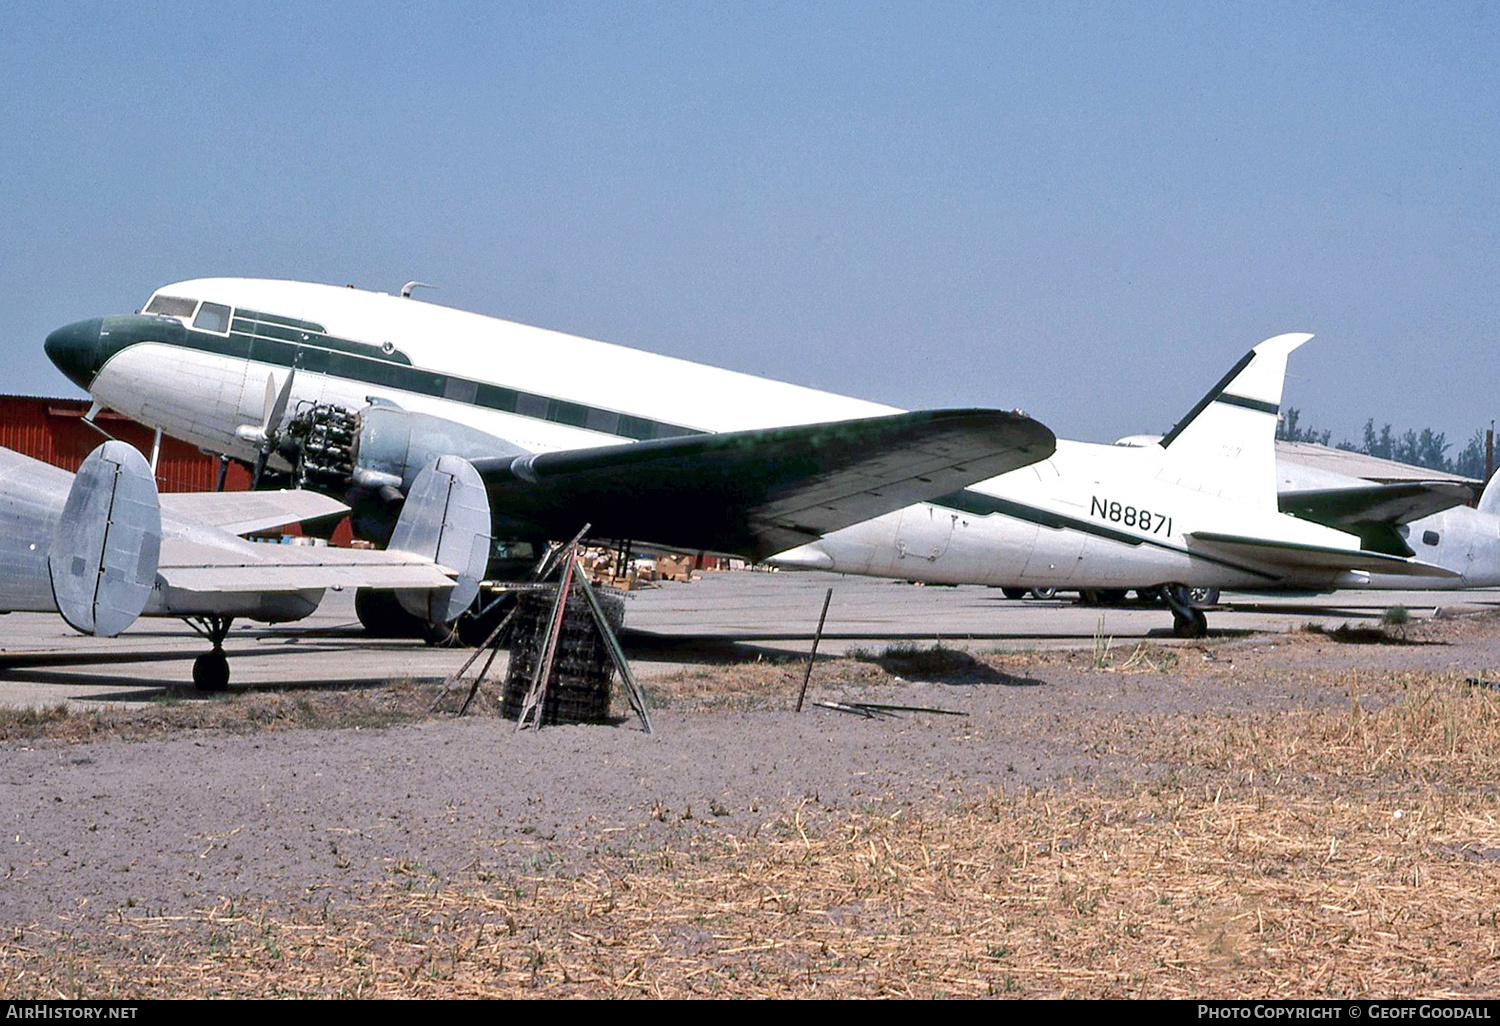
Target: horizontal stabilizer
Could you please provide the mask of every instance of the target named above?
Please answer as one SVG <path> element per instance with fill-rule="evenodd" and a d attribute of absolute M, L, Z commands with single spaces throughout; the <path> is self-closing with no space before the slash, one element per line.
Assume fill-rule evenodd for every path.
<path fill-rule="evenodd" d="M 946 410 L 649 441 L 634 444 L 474 461 L 487 486 L 498 529 L 534 530 L 548 537 L 568 537 L 588 522 L 595 537 L 665 542 L 680 548 L 734 553 L 759 558 L 809 542 L 827 533 L 1045 459 L 1055 450 L 1052 431 L 1018 411 Z"/>
<path fill-rule="evenodd" d="M 1278 497 L 1281 512 L 1330 527 L 1348 529 L 1357 525 L 1379 523 L 1404 524 L 1468 502 L 1473 492 L 1467 484 L 1453 481 L 1413 481 L 1389 484 L 1365 483 L 1344 487 L 1282 491 Z"/>
<path fill-rule="evenodd" d="M 1346 549 L 1207 532 L 1192 532 L 1187 535 L 1190 553 L 1204 551 L 1270 565 L 1294 573 L 1298 571 L 1331 571 L 1350 570 L 1402 576 L 1437 578 L 1460 578 L 1460 574 L 1442 567 L 1416 560 L 1355 549 Z"/>
<path fill-rule="evenodd" d="M 143 455 L 126 443 L 112 439 L 95 449 L 83 462 L 72 483 L 48 553 L 48 566 L 55 603 L 65 622 L 82 633 L 111 637 L 128 628 L 142 612 L 154 586 L 162 536 L 160 511 L 154 477 Z"/>
<path fill-rule="evenodd" d="M 302 490 L 171 493 L 160 495 L 161 509 L 172 515 L 239 535 L 268 530 L 281 526 L 348 512 L 348 507 L 338 500 L 313 492 Z"/>
<path fill-rule="evenodd" d="M 410 489 L 387 549 L 421 556 L 457 573 L 457 577 L 441 590 L 397 591 L 397 598 L 403 608 L 412 615 L 429 623 L 448 623 L 461 614 L 475 600 L 486 569 L 490 546 L 490 509 L 484 484 L 474 466 L 461 457 L 446 455 L 435 460 L 419 473 Z"/>
<path fill-rule="evenodd" d="M 429 561 L 399 553 L 318 546 L 262 545 L 247 546 L 268 552 L 237 556 L 232 550 L 206 554 L 193 551 L 197 546 L 178 546 L 170 539 L 164 547 L 160 575 L 171 588 L 187 592 L 229 594 L 248 592 L 282 593 L 312 591 L 334 587 L 411 588 L 417 589 L 446 588 L 453 584 L 449 574 Z"/>

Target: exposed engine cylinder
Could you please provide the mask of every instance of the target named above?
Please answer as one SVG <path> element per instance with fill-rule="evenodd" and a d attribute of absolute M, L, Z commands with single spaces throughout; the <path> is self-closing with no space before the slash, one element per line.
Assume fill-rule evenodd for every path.
<path fill-rule="evenodd" d="M 359 414 L 345 408 L 327 404 L 314 404 L 299 411 L 287 428 L 286 437 L 295 448 L 294 477 L 296 487 L 309 487 L 317 490 L 342 492 L 355 470 L 357 442 L 359 430 Z"/>

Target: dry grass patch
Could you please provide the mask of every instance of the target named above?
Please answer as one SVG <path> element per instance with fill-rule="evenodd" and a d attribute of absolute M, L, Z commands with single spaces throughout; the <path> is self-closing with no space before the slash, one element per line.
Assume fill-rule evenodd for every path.
<path fill-rule="evenodd" d="M 795 808 L 750 838 L 727 838 L 714 848 L 644 852 L 579 878 L 529 877 L 447 884 L 400 867 L 351 912 L 327 916 L 220 907 L 189 919 L 128 915 L 86 945 L 73 936 L 27 932 L 0 944 L 0 987 L 11 996 L 355 996 L 388 997 L 581 996 L 800 996 L 1255 997 L 1260 998 L 1493 996 L 1497 991 L 1497 807 L 1423 805 L 1394 820 L 1387 807 L 1249 794 L 1179 794 L 1001 796 L 940 818 L 865 816 L 826 821 Z"/>
<path fill-rule="evenodd" d="M 614 852 L 584 876 L 476 874 L 449 880 L 400 863 L 355 906 L 326 910 L 218 907 L 180 918 L 129 911 L 87 936 L 29 929 L 0 941 L 0 990 L 11 996 L 313 996 L 444 997 L 515 996 L 918 996 L 1343 998 L 1500 996 L 1500 799 L 1493 784 L 1493 752 L 1500 749 L 1500 696 L 1449 677 L 1410 675 L 1362 688 L 1405 697 L 1368 711 L 1357 698 L 1344 709 L 1241 720 L 1161 716 L 1138 739 L 1142 748 L 1178 760 L 1186 786 L 1000 794 L 954 807 L 935 803 L 896 812 L 833 813 L 804 801 L 747 833 Z"/>
<path fill-rule="evenodd" d="M 793 709 L 806 665 L 805 657 L 694 667 L 642 681 L 650 707 L 711 711 L 727 709 Z M 818 661 L 813 671 L 812 690 L 831 680 L 872 686 L 895 683 L 894 678 L 879 667 L 849 659 Z M 617 695 L 616 708 L 628 708 Z"/>
<path fill-rule="evenodd" d="M 426 718 L 440 687 L 434 683 L 401 679 L 378 686 L 334 687 L 281 691 L 255 690 L 216 695 L 168 696 L 154 702 L 137 705 L 114 705 L 77 712 L 62 704 L 44 709 L 0 709 L 0 741 L 39 740 L 79 743 L 108 739 L 155 740 L 188 732 L 203 731 L 237 733 L 294 728 L 382 727 Z"/>

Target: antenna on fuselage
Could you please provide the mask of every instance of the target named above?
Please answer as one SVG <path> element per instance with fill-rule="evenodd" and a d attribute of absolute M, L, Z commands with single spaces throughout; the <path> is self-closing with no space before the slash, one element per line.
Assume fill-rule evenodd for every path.
<path fill-rule="evenodd" d="M 412 280 L 404 284 L 401 290 L 401 296 L 405 298 L 410 298 L 414 288 L 425 288 L 436 289 L 438 286 L 419 281 Z"/>

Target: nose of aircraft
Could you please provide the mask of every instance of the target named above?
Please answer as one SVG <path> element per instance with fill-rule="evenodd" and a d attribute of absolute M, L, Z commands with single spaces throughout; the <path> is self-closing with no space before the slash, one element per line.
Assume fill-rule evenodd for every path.
<path fill-rule="evenodd" d="M 92 318 L 67 325 L 50 333 L 45 340 L 45 351 L 56 367 L 82 388 L 87 390 L 98 370 L 102 318 Z"/>

